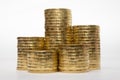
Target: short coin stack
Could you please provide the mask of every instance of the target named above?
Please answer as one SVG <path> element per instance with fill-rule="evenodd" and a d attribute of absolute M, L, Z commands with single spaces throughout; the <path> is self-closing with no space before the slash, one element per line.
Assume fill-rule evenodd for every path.
<path fill-rule="evenodd" d="M 100 45 L 99 30 L 99 26 L 95 25 L 75 25 L 77 26 L 73 26 L 74 38 L 74 43 L 77 44 L 89 44 L 90 45 L 89 48 L 89 56 L 90 62 L 89 65 L 90 63 L 89 68 L 90 70 L 97 69 L 101 68 L 100 67 Z"/>
<path fill-rule="evenodd" d="M 27 59 L 28 61 L 28 72 L 37 73 L 44 72 L 42 73 L 46 72 L 48 73 L 49 72 L 56 72 L 57 70 L 57 54 L 55 50 L 36 50 L 32 51 L 27 51 L 28 53 Z"/>
<path fill-rule="evenodd" d="M 69 9 L 65 9 L 59 8 L 61 9 L 46 9 L 45 12 L 45 37 L 49 37 L 52 39 L 49 39 L 50 46 L 46 46 L 49 48 L 52 49 L 56 48 L 54 49 L 57 49 L 59 44 L 61 44 L 65 43 L 65 35 L 67 27 L 70 27 L 71 25 L 71 11 Z"/>
<path fill-rule="evenodd" d="M 27 55 L 26 50 L 42 50 L 44 47 L 44 38 L 42 37 L 18 37 L 18 46 L 17 44 L 18 48 L 18 61 L 17 59 L 18 63 L 17 61 L 18 65 L 17 63 L 17 69 L 20 70 L 27 70 Z"/>
<path fill-rule="evenodd" d="M 88 49 L 87 45 L 73 44 L 64 44 L 59 46 L 61 47 L 58 49 L 60 49 L 59 54 L 59 67 L 60 71 L 65 72 L 84 72 L 88 71 L 89 67 L 89 58 Z"/>

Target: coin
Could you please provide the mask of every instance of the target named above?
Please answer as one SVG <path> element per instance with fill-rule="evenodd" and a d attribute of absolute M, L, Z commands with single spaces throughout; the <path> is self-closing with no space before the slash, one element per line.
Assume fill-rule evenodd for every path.
<path fill-rule="evenodd" d="M 16 39 L 21 40 L 34 40 L 45 39 L 42 37 L 19 37 Z"/>

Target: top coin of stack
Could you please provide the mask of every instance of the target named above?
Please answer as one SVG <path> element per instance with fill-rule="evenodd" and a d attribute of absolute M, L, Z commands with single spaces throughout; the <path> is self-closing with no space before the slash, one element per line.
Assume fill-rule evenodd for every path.
<path fill-rule="evenodd" d="M 46 9 L 45 12 L 45 29 L 46 33 L 45 31 L 45 36 L 48 37 L 52 38 L 54 41 L 53 45 L 51 40 L 50 42 L 53 46 L 54 47 L 58 46 L 58 44 L 63 44 L 65 41 L 65 35 L 67 27 L 70 27 L 72 22 L 71 19 L 71 11 L 69 9 L 65 9 L 62 8 L 58 9 Z"/>

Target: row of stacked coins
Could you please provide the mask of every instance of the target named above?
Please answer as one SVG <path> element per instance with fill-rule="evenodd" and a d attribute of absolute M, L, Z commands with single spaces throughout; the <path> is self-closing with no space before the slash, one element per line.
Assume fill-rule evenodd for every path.
<path fill-rule="evenodd" d="M 17 44 L 18 50 L 18 54 L 17 65 L 17 69 L 20 70 L 27 70 L 27 55 L 26 50 L 40 50 L 44 49 L 44 38 L 42 37 L 20 37 L 16 38 L 18 39 L 18 46 Z"/>
<path fill-rule="evenodd" d="M 27 59 L 28 61 L 28 72 L 36 73 L 43 72 L 56 72 L 57 70 L 57 54 L 55 50 L 36 50 L 32 51 L 27 51 L 28 53 Z"/>
<path fill-rule="evenodd" d="M 65 9 L 59 8 L 61 9 L 46 9 L 45 12 L 45 37 L 49 37 L 52 39 L 49 39 L 50 46 L 46 46 L 50 48 L 51 49 L 55 49 L 53 48 L 57 49 L 59 44 L 61 44 L 65 43 L 65 35 L 67 27 L 70 27 L 71 25 L 71 11 L 69 9 Z"/>
<path fill-rule="evenodd" d="M 90 63 L 89 68 L 90 70 L 99 69 L 100 69 L 100 41 L 99 30 L 99 26 L 95 25 L 76 25 L 78 26 L 73 26 L 74 39 L 74 43 L 77 44 L 90 44 L 89 49 L 89 60 L 90 62 L 89 65 Z"/>
<path fill-rule="evenodd" d="M 88 46 L 87 45 L 75 44 L 61 44 L 59 50 L 60 48 L 59 55 L 59 67 L 60 71 L 65 72 L 85 72 L 89 70 L 89 61 Z"/>
<path fill-rule="evenodd" d="M 26 70 L 27 68 L 29 72 L 53 72 L 57 71 L 57 63 L 61 72 L 84 72 L 88 71 L 88 69 L 92 70 L 95 69 L 99 69 L 100 67 L 100 47 L 99 30 L 99 26 L 95 25 L 80 25 L 71 27 L 71 11 L 68 9 L 64 9 L 60 8 L 62 9 L 46 9 L 45 12 L 45 38 L 41 37 L 19 37 L 18 40 L 18 64 L 17 69 L 22 70 Z M 58 53 L 56 50 L 53 49 L 59 49 L 59 58 L 58 58 L 57 57 Z M 89 46 L 86 46 L 86 44 L 89 44 Z M 59 63 L 58 64 L 58 60 L 56 59 L 59 59 Z M 28 68 L 27 66 L 28 63 Z"/>

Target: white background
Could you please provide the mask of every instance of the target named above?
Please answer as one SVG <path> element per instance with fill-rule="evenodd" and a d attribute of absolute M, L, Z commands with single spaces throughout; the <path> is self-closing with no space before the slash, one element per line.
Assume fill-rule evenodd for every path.
<path fill-rule="evenodd" d="M 0 80 L 81 80 L 114 80 L 120 80 L 120 61 L 119 63 L 120 57 L 120 7 L 120 1 L 118 0 L 0 0 Z M 22 71 L 18 71 L 16 70 L 17 54 L 17 37 L 20 36 L 44 36 L 44 10 L 48 8 L 68 8 L 72 10 L 72 21 L 73 25 L 84 24 L 95 24 L 100 25 L 101 33 L 101 61 L 102 69 L 99 71 L 93 71 L 86 73 L 73 74 L 61 73 L 40 74 L 33 74 Z"/>

